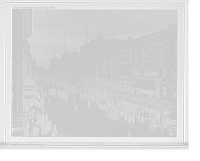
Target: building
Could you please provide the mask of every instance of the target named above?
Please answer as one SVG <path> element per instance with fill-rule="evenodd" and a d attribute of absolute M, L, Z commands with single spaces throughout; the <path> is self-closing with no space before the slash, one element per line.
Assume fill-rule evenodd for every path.
<path fill-rule="evenodd" d="M 38 76 L 42 78 L 42 76 L 43 78 L 45 73 L 44 72 L 44 67 L 38 67 Z"/>
<path fill-rule="evenodd" d="M 76 83 L 80 83 L 80 78 L 81 70 L 81 66 L 80 53 L 77 53 L 75 59 L 75 66 L 74 70 L 75 74 L 74 78 Z"/>
<path fill-rule="evenodd" d="M 37 65 L 36 58 L 33 58 L 32 69 L 33 76 L 33 80 L 36 80 L 37 76 Z"/>
<path fill-rule="evenodd" d="M 118 70 L 118 58 L 119 54 L 118 45 L 123 42 L 125 41 L 123 40 L 108 39 L 104 39 L 103 35 L 99 32 L 96 36 L 96 38 L 85 44 L 80 48 L 81 74 L 81 81 L 82 85 L 86 87 L 86 90 L 87 94 L 91 95 L 98 98 L 102 98 L 103 99 L 108 98 L 110 86 L 111 86 L 111 77 L 112 75 L 116 75 Z"/>
<path fill-rule="evenodd" d="M 117 103 L 118 105 L 122 105 L 134 111 L 137 116 L 142 112 L 147 118 L 153 116 L 161 123 L 164 116 L 176 111 L 176 99 L 177 93 L 176 89 L 177 69 L 177 24 L 173 25 L 169 25 L 169 29 L 162 30 L 152 34 L 148 35 L 132 40 L 119 45 L 120 53 L 120 60 L 119 71 L 117 76 L 112 76 L 112 90 L 110 91 L 112 98 L 113 103 Z"/>
<path fill-rule="evenodd" d="M 60 65 L 58 65 L 62 63 L 61 62 L 59 58 L 55 56 L 54 57 L 50 59 L 49 71 L 51 79 L 54 81 L 56 81 L 57 80 L 59 76 L 58 75 L 60 69 Z"/>
<path fill-rule="evenodd" d="M 70 82 L 73 83 L 75 82 L 75 58 L 77 54 L 81 54 L 76 51 L 74 52 L 65 51 L 67 52 L 63 52 L 63 54 L 61 56 L 62 72 L 61 80 L 64 81 L 66 81 L 70 83 Z"/>
<path fill-rule="evenodd" d="M 24 77 L 25 67 L 24 69 L 23 62 L 24 58 L 29 58 L 30 56 L 30 44 L 28 43 L 28 39 L 31 35 L 31 18 L 32 14 L 31 10 L 17 10 L 13 9 L 12 12 L 12 109 L 13 117 L 21 117 L 23 109 L 23 83 L 25 78 Z"/>
<path fill-rule="evenodd" d="M 29 40 L 27 40 L 31 37 L 32 31 L 32 11 L 30 10 L 14 9 L 12 11 L 12 60 L 13 64 L 12 69 L 12 90 L 13 88 L 12 95 L 12 135 L 15 136 L 19 136 L 23 135 L 23 97 L 24 77 L 24 58 L 30 58 L 30 47 Z"/>

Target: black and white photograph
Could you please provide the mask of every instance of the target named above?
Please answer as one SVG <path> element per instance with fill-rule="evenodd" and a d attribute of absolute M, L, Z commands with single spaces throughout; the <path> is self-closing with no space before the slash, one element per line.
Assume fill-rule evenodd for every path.
<path fill-rule="evenodd" d="M 187 66 L 185 36 L 185 6 L 179 3 L 155 4 L 151 4 L 147 7 L 142 4 L 125 4 L 125 8 L 115 4 L 103 5 L 96 4 L 96 6 L 85 4 L 80 7 L 76 4 L 63 3 L 59 4 L 54 3 L 44 4 L 31 3 L 25 4 L 15 4 L 9 3 L 6 17 L 7 33 L 6 37 L 9 49 L 6 58 L 7 71 L 6 76 L 7 89 L 6 106 L 5 132 L 11 142 L 28 142 L 32 143 L 41 141 L 46 143 L 57 140 L 60 142 L 66 139 L 71 142 L 75 139 L 98 140 L 99 145 L 106 140 L 114 139 L 123 144 L 123 139 L 127 145 L 136 143 L 149 142 L 158 142 L 162 147 L 162 140 L 166 143 L 176 143 L 181 146 L 187 146 L 187 122 L 185 118 L 187 114 L 187 95 L 186 88 L 187 83 L 185 70 Z"/>

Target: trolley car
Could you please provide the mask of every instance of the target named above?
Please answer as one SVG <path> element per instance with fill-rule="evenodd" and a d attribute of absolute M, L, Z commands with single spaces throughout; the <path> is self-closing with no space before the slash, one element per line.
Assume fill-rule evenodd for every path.
<path fill-rule="evenodd" d="M 50 87 L 49 88 L 49 94 L 52 95 L 56 95 L 56 88 L 52 86 Z"/>

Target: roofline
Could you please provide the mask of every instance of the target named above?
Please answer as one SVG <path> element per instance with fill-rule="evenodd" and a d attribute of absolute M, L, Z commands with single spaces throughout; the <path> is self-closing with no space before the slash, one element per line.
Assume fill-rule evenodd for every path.
<path fill-rule="evenodd" d="M 138 38 L 137 38 L 131 41 L 127 41 L 123 43 L 118 45 L 119 46 L 123 46 L 123 45 L 135 42 L 145 38 L 150 37 L 157 34 L 162 33 L 167 31 L 168 33 L 169 29 L 164 29 L 159 31 L 143 36 Z"/>

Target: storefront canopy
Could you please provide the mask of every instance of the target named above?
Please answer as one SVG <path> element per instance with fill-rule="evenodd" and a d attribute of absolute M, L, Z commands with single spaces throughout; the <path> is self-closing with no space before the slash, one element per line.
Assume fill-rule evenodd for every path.
<path fill-rule="evenodd" d="M 131 87 L 135 87 L 140 88 L 146 90 L 155 91 L 155 84 L 154 83 L 144 82 L 137 82 Z"/>

